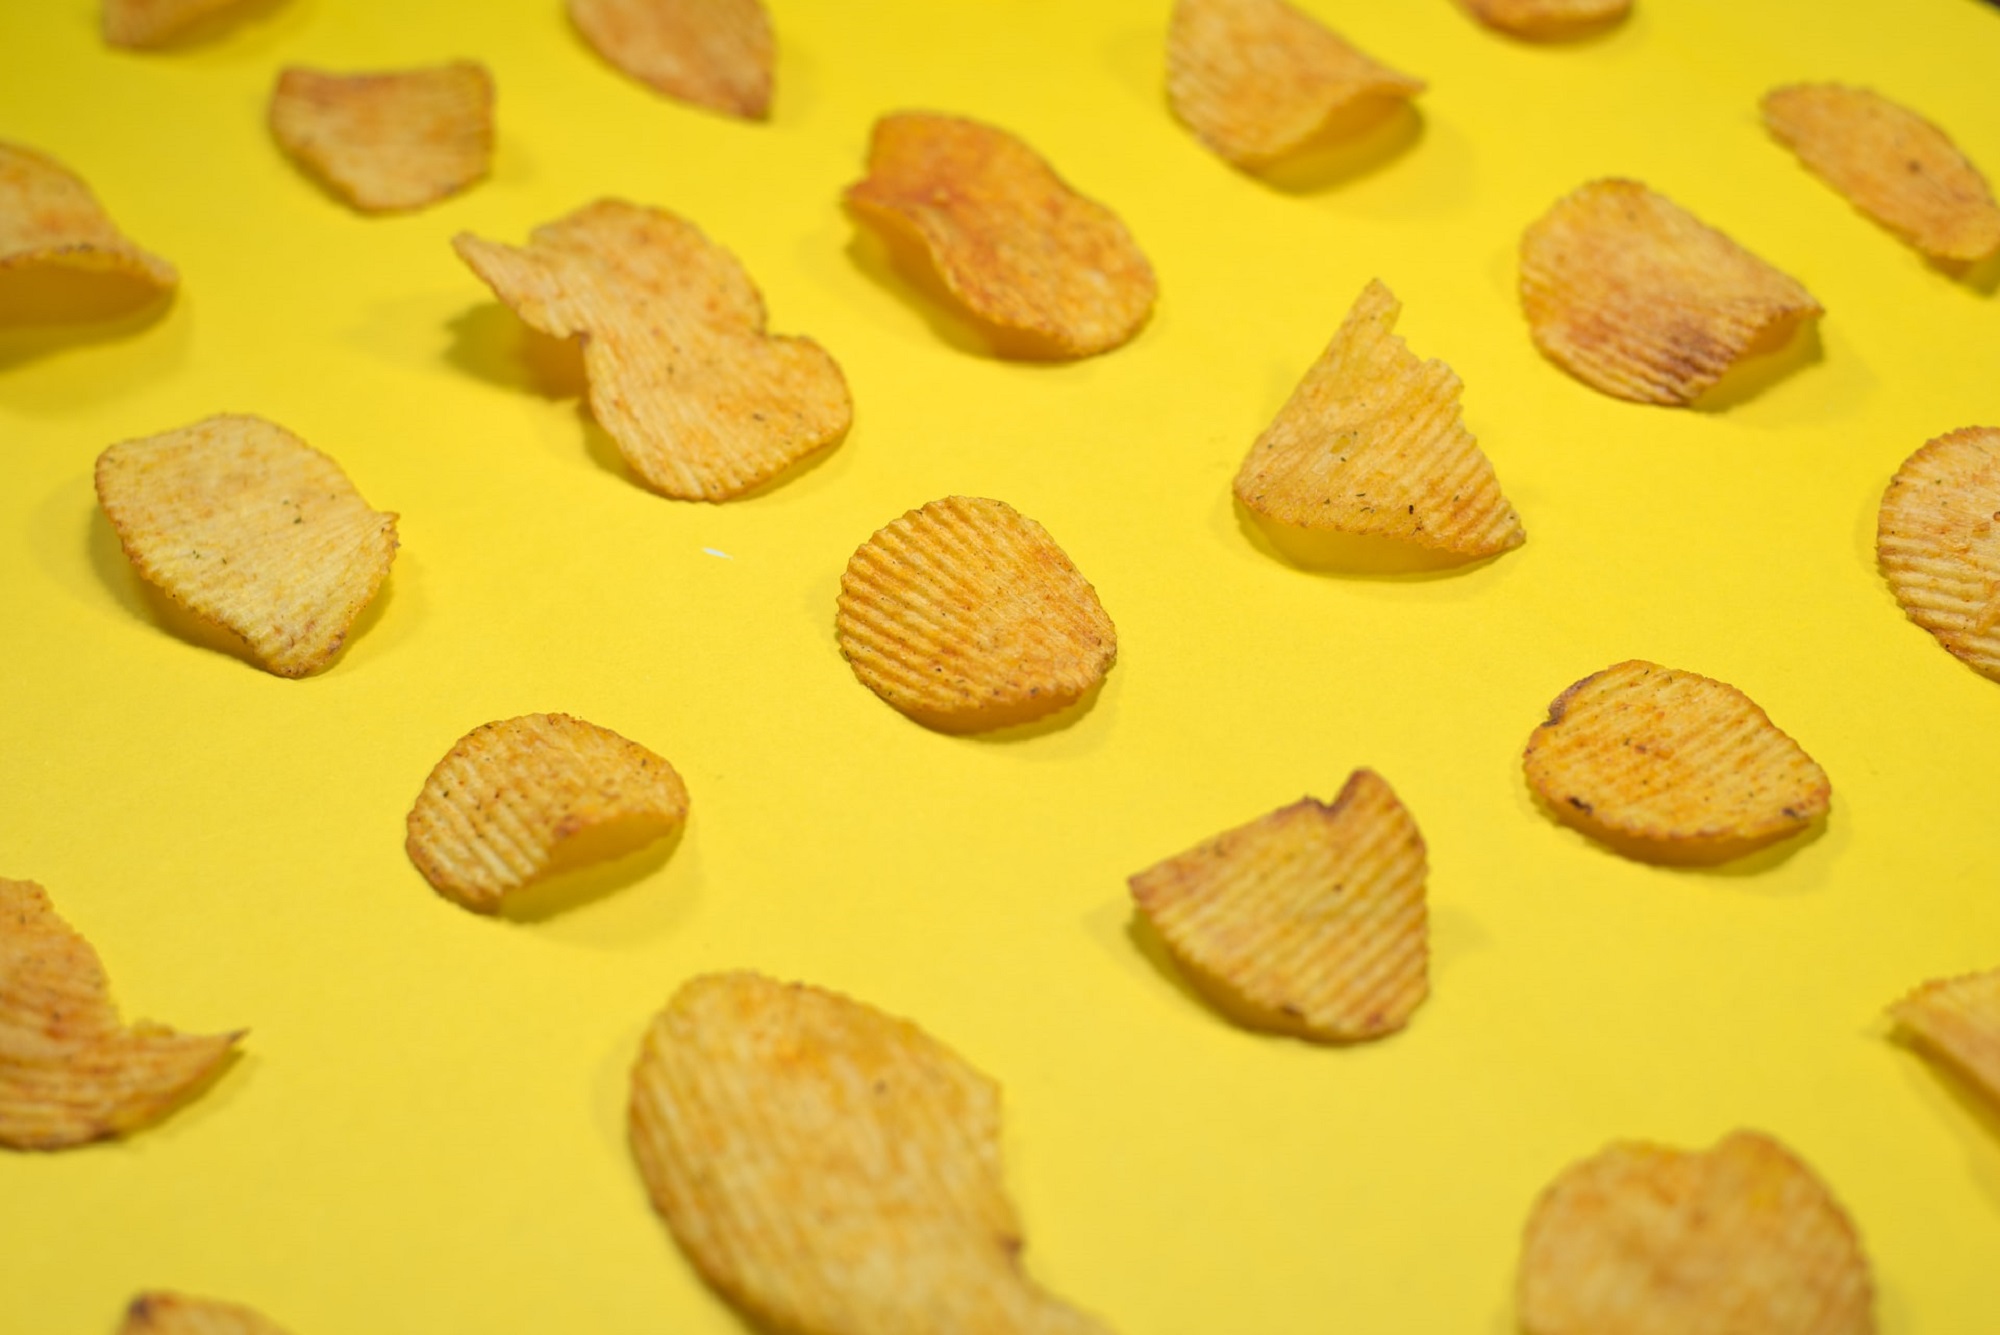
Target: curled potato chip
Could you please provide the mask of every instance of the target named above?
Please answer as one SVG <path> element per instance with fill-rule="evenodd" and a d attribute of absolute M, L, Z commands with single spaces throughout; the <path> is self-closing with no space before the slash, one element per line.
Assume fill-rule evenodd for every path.
<path fill-rule="evenodd" d="M 2000 968 L 1984 972 L 1927 982 L 1890 1008 L 1889 1016 L 1922 1047 L 1965 1074 L 1996 1106 L 2000 1106 Z"/>
<path fill-rule="evenodd" d="M 1255 1026 L 1332 1042 L 1372 1039 L 1400 1030 L 1428 994 L 1427 851 L 1414 821 L 1385 781 L 1369 769 L 1355 770 L 1331 806 L 1307 797 L 1129 878 L 1131 894 L 1178 964 L 1226 1013 Z"/>
<path fill-rule="evenodd" d="M 1830 784 L 1822 769 L 1749 698 L 1731 685 L 1634 659 L 1584 678 L 1558 696 L 1528 742 L 1524 758 L 1528 784 L 1557 818 L 1625 855 L 1650 861 L 1711 863 L 1726 860 L 1802 832 L 1830 806 Z"/>
<path fill-rule="evenodd" d="M 252 1309 L 234 1304 L 162 1291 L 140 1294 L 128 1307 L 119 1335 L 287 1335 L 284 1330 Z"/>
<path fill-rule="evenodd" d="M 0 143 L 0 270 L 53 268 L 121 274 L 163 291 L 178 285 L 178 273 L 170 263 L 139 248 L 118 231 L 81 178 L 46 156 L 17 145 Z"/>
<path fill-rule="evenodd" d="M 1984 676 L 2000 681 L 2000 429 L 1972 426 L 1930 440 L 1905 461 L 1886 491 L 1878 512 L 1877 561 L 1896 598 L 1911 619 L 1934 635 L 1945 648 Z"/>
<path fill-rule="evenodd" d="M 1544 354 L 1582 382 L 1618 398 L 1667 405 L 1690 404 L 1742 357 L 1781 346 L 1801 324 L 1824 313 L 1804 287 L 1664 197 L 1633 181 L 1600 179 L 1568 195 L 1525 231 L 1521 250 L 1521 296 L 1534 341 Z"/>
<path fill-rule="evenodd" d="M 1026 355 L 1087 356 L 1114 348 L 1134 337 L 1149 315 L 1158 290 L 1152 269 L 1128 231 L 1110 210 L 1076 193 L 1026 144 L 1001 130 L 965 118 L 910 112 L 885 116 L 873 127 L 866 178 L 848 188 L 845 199 L 857 215 L 881 228 L 894 241 L 918 241 L 950 295 L 998 334 L 1001 349 Z"/>
<path fill-rule="evenodd" d="M 371 212 L 416 209 L 455 194 L 488 174 L 492 154 L 494 87 L 490 73 L 479 63 L 461 61 L 446 65 L 405 71 L 340 75 L 297 66 L 282 70 L 269 107 L 269 124 L 279 144 L 357 208 Z"/>
<path fill-rule="evenodd" d="M 1643 1143 L 1617 1143 L 1564 1171 L 1540 1196 L 1528 1221 L 1518 1279 L 1518 1313 L 1524 1335 L 1688 1335 L 1693 1332 L 1727 1332 L 1731 1335 L 1873 1335 L 1873 1281 L 1854 1226 L 1822 1181 L 1784 1146 L 1764 1133 L 1737 1130 L 1706 1151 L 1689 1152 Z"/>
<path fill-rule="evenodd" d="M 1624 18 L 1630 9 L 1632 0 L 1461 0 L 1468 11 L 1490 27 L 1533 40 L 1556 40 L 1605 27 Z"/>
<path fill-rule="evenodd" d="M 533 231 L 527 248 L 514 248 L 462 233 L 453 242 L 460 257 L 530 326 L 557 337 L 581 337 L 592 411 L 643 484 L 668 497 L 718 501 L 741 495 L 845 437 L 853 416 L 847 385 L 835 361 L 812 339 L 767 335 L 762 298 L 736 258 L 684 220 L 665 212 L 607 198 Z"/>
<path fill-rule="evenodd" d="M 1106 1335 L 1104 1326 L 1040 1290 L 1021 1271 L 1022 1229 L 1002 1187 L 998 1086 L 914 1025 L 831 992 L 740 972 L 697 977 L 681 987 L 647 1032 L 633 1072 L 629 1127 L 633 1152 L 653 1202 L 691 1263 L 727 1299 L 772 1329 L 828 1335 Z"/>
<path fill-rule="evenodd" d="M 1526 534 L 1503 495 L 1491 465 L 1462 423 L 1458 402 L 1463 384 L 1444 362 L 1419 360 L 1393 331 L 1402 306 L 1382 283 L 1371 280 L 1327 348 L 1247 455 L 1234 481 L 1234 493 L 1249 509 L 1285 525 L 1392 538 L 1467 557 L 1488 556 L 1522 544 Z"/>
<path fill-rule="evenodd" d="M 232 10 L 246 7 L 246 0 L 104 0 L 102 15 L 103 34 L 108 45 L 130 48 L 148 48 L 164 45 L 205 19 Z"/>
<path fill-rule="evenodd" d="M 1090 584 L 1039 524 L 1000 501 L 953 496 L 929 503 L 882 528 L 856 550 L 843 573 L 836 615 L 837 643 L 859 680 L 893 707 L 926 726 L 948 731 L 985 730 L 1027 721 L 1071 705 L 1100 682 L 1116 657 L 1116 632 Z"/>
<path fill-rule="evenodd" d="M 56 914 L 45 891 L 36 883 L 0 878 L 0 1144 L 16 1149 L 57 1150 L 131 1132 L 162 1117 L 219 1068 L 243 1033 L 202 1036 L 183 1035 L 153 1023 L 123 1026 L 109 995 L 109 982 L 93 948 Z"/>
<path fill-rule="evenodd" d="M 614 67 L 674 98 L 743 119 L 766 120 L 772 95 L 775 46 L 770 20 L 761 0 L 566 0 L 570 18 L 592 47 Z"/>

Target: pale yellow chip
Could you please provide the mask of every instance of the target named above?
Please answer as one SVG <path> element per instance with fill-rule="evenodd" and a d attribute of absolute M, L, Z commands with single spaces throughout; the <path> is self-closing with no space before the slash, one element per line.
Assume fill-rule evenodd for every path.
<path fill-rule="evenodd" d="M 564 714 L 536 714 L 485 724 L 459 740 L 431 772 L 408 815 L 406 849 L 414 864 L 438 892 L 477 912 L 497 912 L 508 894 L 552 874 L 626 853 L 679 830 L 689 812 L 689 795 L 679 775 L 666 759 L 608 729 Z"/>
<path fill-rule="evenodd" d="M 202 21 L 229 11 L 249 8 L 249 0 L 103 0 L 102 27 L 105 40 L 110 45 L 129 48 L 149 48 L 167 44 Z"/>
<path fill-rule="evenodd" d="M 163 1117 L 221 1068 L 242 1032 L 209 1036 L 186 1036 L 152 1023 L 123 1026 L 109 995 L 109 982 L 93 948 L 56 914 L 45 891 L 36 883 L 0 878 L 0 1144 L 16 1149 L 57 1150 L 131 1132 Z"/>
<path fill-rule="evenodd" d="M 1168 30 L 1167 89 L 1172 110 L 1210 149 L 1239 166 L 1255 167 L 1276 161 L 1339 129 L 1354 112 L 1409 100 L 1425 88 L 1424 82 L 1376 62 L 1285 0 L 1177 0 Z"/>
<path fill-rule="evenodd" d="M 1765 95 L 1761 107 L 1766 128 L 1807 166 L 1863 212 L 1930 257 L 1946 261 L 1975 263 L 2000 253 L 2000 209 L 1985 178 L 1942 130 L 1920 115 L 1872 91 L 1832 84 L 1782 86 Z"/>
<path fill-rule="evenodd" d="M 1518 1317 L 1524 1335 L 1872 1335 L 1876 1329 L 1870 1269 L 1852 1222 L 1821 1180 L 1783 1145 L 1761 1132 L 1736 1131 L 1706 1151 L 1690 1152 L 1644 1143 L 1618 1143 L 1563 1171 L 1538 1199 L 1527 1225 L 1518 1279 Z"/>
<path fill-rule="evenodd" d="M 567 0 L 569 16 L 590 45 L 614 67 L 674 98 L 740 118 L 762 120 L 768 117 L 772 93 L 775 47 L 771 23 L 761 0 Z"/>
<path fill-rule="evenodd" d="M 1607 27 L 1623 19 L 1630 10 L 1632 0 L 1460 0 L 1469 12 L 1490 27 L 1532 40 L 1558 40 Z"/>
<path fill-rule="evenodd" d="M 460 192 L 489 173 L 494 137 L 494 85 L 490 73 L 480 63 L 464 62 L 405 71 L 340 75 L 297 66 L 281 71 L 269 108 L 269 124 L 279 144 L 351 204 L 368 213 L 417 209 Z"/>
<path fill-rule="evenodd" d="M 1028 356 L 1084 357 L 1120 346 L 1134 336 L 1149 317 L 1158 290 L 1152 268 L 1123 224 L 1109 209 L 1073 191 L 1029 146 L 1002 130 L 967 119 L 909 111 L 882 117 L 874 126 L 865 179 L 849 187 L 844 198 L 857 215 L 877 226 L 893 244 L 917 244 L 951 296 L 993 332 L 998 350 Z"/>
<path fill-rule="evenodd" d="M 923 725 L 946 731 L 979 731 L 1025 722 L 1074 704 L 1102 680 L 1116 656 L 1116 633 L 1094 590 L 1041 525 L 998 500 L 952 496 L 913 510 L 872 535 L 852 556 L 842 577 L 836 617 L 837 643 L 858 678 L 887 703 Z"/>
<path fill-rule="evenodd" d="M 768 335 L 762 299 L 738 260 L 690 223 L 667 212 L 607 198 L 533 231 L 527 248 L 514 248 L 462 233 L 453 242 L 460 257 L 529 325 L 550 335 L 582 339 L 592 410 L 643 485 L 671 498 L 719 501 L 740 495 L 843 439 L 852 421 L 852 404 L 841 369 L 818 344 L 807 338 Z"/>
<path fill-rule="evenodd" d="M 119 1335 L 286 1335 L 285 1330 L 252 1309 L 239 1305 L 163 1291 L 140 1294 L 128 1307 Z"/>
<path fill-rule="evenodd" d="M 1255 1027 L 1331 1041 L 1368 1040 L 1400 1030 L 1429 993 L 1426 846 L 1410 814 L 1383 779 L 1364 768 L 1353 773 L 1331 806 L 1308 798 L 1238 827 L 1130 878 L 1130 892 L 1180 968 L 1227 1014 Z"/>
<path fill-rule="evenodd" d="M 0 143 L 0 271 L 52 268 L 125 275 L 163 292 L 178 285 L 178 273 L 170 263 L 139 248 L 119 232 L 82 179 L 46 156 L 17 145 Z"/>
<path fill-rule="evenodd" d="M 1463 424 L 1459 407 L 1462 383 L 1451 369 L 1438 360 L 1420 361 L 1393 331 L 1402 306 L 1380 281 L 1370 281 L 1328 347 L 1248 453 L 1234 481 L 1235 495 L 1251 510 L 1286 526 L 1392 538 L 1467 557 L 1489 556 L 1519 545 L 1525 540 L 1524 527 L 1502 493 L 1493 468 Z"/>
<path fill-rule="evenodd" d="M 1889 1016 L 1920 1045 L 1968 1077 L 2000 1109 L 2000 968 L 1989 971 L 1927 982 L 1890 1008 Z"/>
<path fill-rule="evenodd" d="M 651 1198 L 692 1265 L 729 1301 L 774 1330 L 834 1335 L 1106 1335 L 1105 1326 L 1038 1289 L 1021 1270 L 1022 1230 L 1002 1184 L 998 1086 L 915 1026 L 831 992 L 741 972 L 698 977 L 683 985 L 649 1029 L 633 1072 L 629 1125 L 633 1151 Z"/>
<path fill-rule="evenodd" d="M 2000 429 L 1972 426 L 1937 437 L 1918 449 L 1901 467 L 1885 493 L 1878 512 L 1877 561 L 1897 600 L 1912 620 L 1932 633 L 1945 648 L 1984 676 L 2000 681 Z"/>
<path fill-rule="evenodd" d="M 1541 352 L 1584 383 L 1618 398 L 1667 405 L 1690 404 L 1743 357 L 1781 347 L 1802 324 L 1823 314 L 1820 304 L 1798 283 L 1659 194 L 1632 180 L 1599 180 L 1568 195 L 1525 231 L 1521 247 L 1521 297 L 1534 341 Z"/>

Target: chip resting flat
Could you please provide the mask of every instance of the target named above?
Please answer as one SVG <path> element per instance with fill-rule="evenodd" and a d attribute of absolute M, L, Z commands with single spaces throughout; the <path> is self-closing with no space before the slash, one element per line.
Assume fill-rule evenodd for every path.
<path fill-rule="evenodd" d="M 366 213 L 418 209 L 460 192 L 489 173 L 494 139 L 494 86 L 491 74 L 479 63 L 460 61 L 445 65 L 392 72 L 338 74 L 297 66 L 282 70 L 269 106 L 269 124 L 279 144 L 347 201 Z"/>
<path fill-rule="evenodd" d="M 141 49 L 166 45 L 211 17 L 250 9 L 250 0 L 104 0 L 101 15 L 102 31 L 107 44 L 118 47 Z"/>
<path fill-rule="evenodd" d="M 1559 40 L 1599 30 L 1623 19 L 1631 8 L 1632 0 L 1460 0 L 1467 10 L 1488 26 L 1528 40 Z"/>
<path fill-rule="evenodd" d="M 1950 652 L 1984 676 L 2000 681 L 2000 429 L 1972 426 L 1930 440 L 1905 461 L 1886 490 L 1878 511 L 1877 562 L 1897 600 L 1911 619 L 1931 633 Z"/>

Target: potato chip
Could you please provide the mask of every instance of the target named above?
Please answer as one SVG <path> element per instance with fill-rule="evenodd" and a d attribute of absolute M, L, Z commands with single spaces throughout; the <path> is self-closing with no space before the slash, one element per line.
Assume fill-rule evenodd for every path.
<path fill-rule="evenodd" d="M 2000 1106 L 2000 968 L 1992 971 L 1927 982 L 1889 1009 L 1889 1014 L 1916 1043 L 1966 1075 L 1996 1106 Z"/>
<path fill-rule="evenodd" d="M 837 643 L 858 678 L 887 703 L 923 725 L 946 731 L 980 731 L 1028 721 L 1074 704 L 1101 681 L 1116 657 L 1116 633 L 1094 590 L 1040 524 L 996 500 L 952 496 L 911 511 L 872 535 L 852 556 L 842 577 L 836 617 Z"/>
<path fill-rule="evenodd" d="M 128 48 L 149 48 L 165 45 L 206 19 L 233 9 L 246 8 L 246 0 L 103 0 L 102 23 L 104 38 L 109 45 Z"/>
<path fill-rule="evenodd" d="M 1371 280 L 1327 348 L 1247 455 L 1234 481 L 1234 492 L 1246 507 L 1279 523 L 1302 528 L 1387 537 L 1469 557 L 1489 556 L 1522 544 L 1526 534 L 1501 491 L 1492 467 L 1462 423 L 1458 402 L 1463 384 L 1444 362 L 1419 360 L 1393 331 L 1402 306 L 1382 283 Z"/>
<path fill-rule="evenodd" d="M 1744 356 L 1780 347 L 1800 325 L 1823 314 L 1820 304 L 1799 284 L 1640 182 L 1600 179 L 1568 195 L 1526 230 L 1521 246 L 1521 296 L 1534 341 L 1544 354 L 1582 382 L 1618 398 L 1667 405 L 1688 405 Z"/>
<path fill-rule="evenodd" d="M 480 64 L 461 60 L 447 65 L 405 71 L 343 75 L 294 66 L 281 71 L 269 108 L 269 124 L 280 145 L 349 202 L 368 213 L 416 209 L 458 193 L 489 173 L 494 137 L 494 85 L 490 73 Z"/>
<path fill-rule="evenodd" d="M 608 729 L 564 714 L 536 714 L 485 724 L 459 740 L 431 772 L 408 816 L 406 850 L 414 864 L 438 892 L 477 912 L 497 912 L 507 894 L 556 872 L 622 854 L 678 830 L 688 816 L 689 796 L 680 776 L 664 758 Z"/>
<path fill-rule="evenodd" d="M 566 0 L 570 17 L 590 45 L 614 67 L 674 98 L 740 118 L 762 121 L 768 117 L 772 91 L 775 47 L 770 20 L 760 0 Z"/>
<path fill-rule="evenodd" d="M 1723 682 L 1633 659 L 1586 677 L 1558 696 L 1528 742 L 1524 758 L 1528 784 L 1557 818 L 1627 856 L 1650 861 L 1704 863 L 1724 861 L 1805 831 L 1830 805 L 1830 784 L 1822 769 L 1745 694 Z"/>
<path fill-rule="evenodd" d="M 120 274 L 164 291 L 177 286 L 179 274 L 171 264 L 137 247 L 117 230 L 84 182 L 54 160 L 21 146 L 0 142 L 0 270 L 51 268 Z"/>
<path fill-rule="evenodd" d="M 1878 514 L 1877 560 L 1897 600 L 1911 619 L 1934 635 L 1947 649 L 1984 676 L 2000 681 L 2000 429 L 1971 426 L 1928 441 L 1905 462 L 1885 492 Z"/>
<path fill-rule="evenodd" d="M 162 1291 L 142 1294 L 129 1305 L 118 1335 L 287 1335 L 283 1329 L 248 1307 Z"/>
<path fill-rule="evenodd" d="M 123 1026 L 110 999 L 108 979 L 93 948 L 56 914 L 45 891 L 36 883 L 0 878 L 0 1144 L 16 1149 L 57 1150 L 131 1132 L 163 1117 L 221 1067 L 243 1032 L 209 1036 L 186 1036 L 152 1023 Z"/>
<path fill-rule="evenodd" d="M 461 233 L 453 242 L 461 258 L 529 325 L 550 335 L 582 339 L 592 411 L 643 484 L 668 497 L 720 501 L 743 494 L 845 437 L 853 416 L 847 385 L 835 361 L 811 339 L 767 335 L 762 299 L 738 260 L 688 222 L 663 211 L 606 199 L 533 231 L 528 247 L 517 249 Z"/>
<path fill-rule="evenodd" d="M 267 670 L 284 677 L 301 677 L 327 666 L 387 575 L 397 544 L 395 514 L 371 510 L 336 463 L 280 426 L 252 415 L 218 415 L 168 433 L 112 445 L 96 461 L 96 487 L 101 506 L 138 574 L 198 617 L 233 632 Z"/>
<path fill-rule="evenodd" d="M 1130 878 L 1131 894 L 1182 970 L 1227 1013 L 1253 1026 L 1332 1042 L 1372 1039 L 1400 1030 L 1427 996 L 1426 846 L 1411 816 L 1384 780 L 1364 768 L 1353 773 L 1331 806 L 1309 797 L 1230 831 Z"/>
<path fill-rule="evenodd" d="M 1172 111 L 1209 147 L 1238 166 L 1257 167 L 1292 154 L 1336 127 L 1343 117 L 1364 108 L 1392 106 L 1424 90 L 1424 82 L 1376 62 L 1285 0 L 1176 0 L 1169 28 L 1167 88 Z"/>
<path fill-rule="evenodd" d="M 692 1264 L 711 1285 L 760 1325 L 818 1335 L 1106 1335 L 1105 1326 L 1038 1289 L 1021 1270 L 1022 1230 L 1001 1181 L 998 1086 L 915 1026 L 831 992 L 741 972 L 698 977 L 684 984 L 649 1028 L 633 1072 L 629 1126 L 634 1155 L 655 1206 Z"/>
<path fill-rule="evenodd" d="M 1737 1130 L 1704 1152 L 1622 1141 L 1563 1171 L 1538 1199 L 1527 1225 L 1518 1279 L 1518 1316 L 1525 1335 L 1871 1335 L 1875 1328 L 1871 1274 L 1853 1224 L 1821 1180 L 1783 1145 L 1763 1133 Z"/>
<path fill-rule="evenodd" d="M 1767 130 L 1857 208 L 1935 260 L 1974 263 L 2000 253 L 2000 209 L 1984 177 L 1939 128 L 1916 113 L 1872 91 L 1832 84 L 1780 86 L 1763 98 L 1762 113 Z"/>
<path fill-rule="evenodd" d="M 1599 29 L 1623 19 L 1630 9 L 1632 0 L 1462 0 L 1466 8 L 1482 22 L 1493 28 L 1533 40 L 1556 40 Z"/>
<path fill-rule="evenodd" d="M 951 296 L 996 333 L 999 349 L 1034 356 L 1082 357 L 1115 348 L 1133 338 L 1150 314 L 1157 292 L 1153 271 L 1124 225 L 1107 208 L 1074 192 L 1029 146 L 1001 130 L 967 119 L 915 112 L 885 116 L 874 125 L 866 178 L 848 188 L 845 199 L 858 216 L 879 227 L 892 241 L 918 243 Z"/>

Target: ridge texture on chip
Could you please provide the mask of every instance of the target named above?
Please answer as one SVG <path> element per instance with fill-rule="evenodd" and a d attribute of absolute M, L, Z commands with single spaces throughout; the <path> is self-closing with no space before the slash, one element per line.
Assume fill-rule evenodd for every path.
<path fill-rule="evenodd" d="M 286 1331 L 249 1307 L 165 1291 L 155 1291 L 138 1295 L 128 1307 L 118 1335 L 287 1335 Z"/>
<path fill-rule="evenodd" d="M 1631 8 L 1632 0 L 1461 0 L 1468 11 L 1490 27 L 1533 40 L 1558 40 L 1609 25 L 1624 18 Z"/>
<path fill-rule="evenodd" d="M 580 33 L 605 60 L 626 74 L 678 100 L 742 119 L 763 120 L 768 117 L 774 78 L 775 44 L 770 18 L 760 0 L 567 0 L 568 13 Z"/>
<path fill-rule="evenodd" d="M 245 0 L 104 0 L 102 11 L 102 31 L 108 45 L 129 48 L 149 48 L 165 45 L 203 20 L 230 10 L 248 7 Z"/>
<path fill-rule="evenodd" d="M 492 77 L 482 64 L 460 61 L 440 66 L 393 72 L 338 74 L 294 66 L 281 71 L 269 108 L 269 124 L 279 144 L 354 206 L 369 213 L 420 208 L 461 191 L 487 174 L 492 156 L 494 88 Z"/>
<path fill-rule="evenodd" d="M 123 274 L 163 291 L 177 286 L 179 276 L 173 265 L 143 250 L 119 232 L 83 180 L 48 156 L 18 145 L 0 142 L 0 269 L 54 268 Z"/>
<path fill-rule="evenodd" d="M 1966 1075 L 1996 1107 L 2000 1107 L 2000 969 L 1927 982 L 1890 1008 L 1889 1014 L 1919 1045 Z"/>
<path fill-rule="evenodd" d="M 1984 676 L 2000 681 L 2000 428 L 1968 427 L 1930 440 L 1907 459 L 1886 490 L 1878 511 L 1877 555 L 1879 565 L 1896 598 L 1910 618 L 1932 634 L 1945 648 Z"/>

